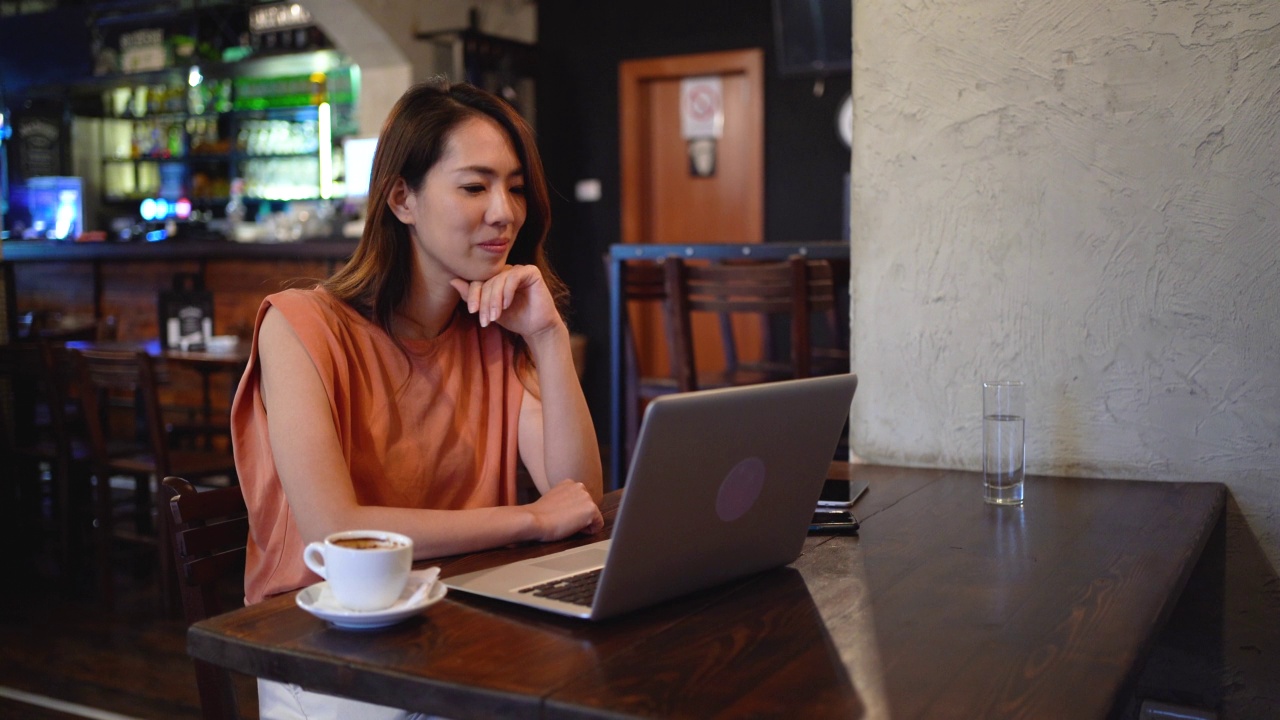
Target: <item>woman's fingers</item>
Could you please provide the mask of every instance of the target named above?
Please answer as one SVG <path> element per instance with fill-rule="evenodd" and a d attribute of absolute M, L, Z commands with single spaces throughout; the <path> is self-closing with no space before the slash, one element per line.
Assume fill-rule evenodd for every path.
<path fill-rule="evenodd" d="M 508 281 L 510 266 L 486 281 L 468 281 L 457 278 L 450 280 L 450 284 L 466 303 L 468 312 L 476 314 L 482 327 L 494 321 L 501 315 L 501 310 L 510 304 L 508 299 L 504 305 L 504 298 L 514 294 L 504 292 L 503 288 L 510 284 Z"/>
<path fill-rule="evenodd" d="M 497 321 L 510 311 L 514 314 L 511 320 L 503 323 L 508 329 L 521 334 L 545 324 L 548 312 L 554 312 L 554 304 L 545 291 L 540 291 L 547 297 L 521 296 L 522 292 L 538 294 L 538 285 L 543 277 L 536 266 L 522 265 L 518 266 L 507 266 L 492 277 L 483 281 L 467 281 L 455 278 L 449 282 L 467 303 L 468 312 L 476 314 L 480 325 L 484 327 Z"/>
<path fill-rule="evenodd" d="M 514 279 L 518 274 L 515 268 L 508 266 L 502 272 L 485 282 L 482 292 L 480 321 L 482 326 L 497 321 L 505 309 L 509 307 L 519 283 Z"/>

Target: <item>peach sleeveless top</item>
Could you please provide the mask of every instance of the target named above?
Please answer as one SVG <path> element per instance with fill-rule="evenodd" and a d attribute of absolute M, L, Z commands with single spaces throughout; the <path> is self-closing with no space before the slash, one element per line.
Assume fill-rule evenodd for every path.
<path fill-rule="evenodd" d="M 257 313 L 251 357 L 231 406 L 231 427 L 235 463 L 249 510 L 250 532 L 245 579 L 246 604 L 321 580 L 302 563 L 303 545 L 272 456 L 257 359 L 259 328 L 269 306 L 282 313 L 307 350 L 328 394 L 330 415 L 314 421 L 334 423 L 360 504 L 396 507 L 458 509 L 516 504 L 517 424 L 524 388 L 516 374 L 512 344 L 495 324 L 481 329 L 474 317 L 459 311 L 443 334 L 429 341 L 406 341 L 412 359 L 407 359 L 381 328 L 319 287 L 311 290 L 289 290 L 266 297 Z"/>

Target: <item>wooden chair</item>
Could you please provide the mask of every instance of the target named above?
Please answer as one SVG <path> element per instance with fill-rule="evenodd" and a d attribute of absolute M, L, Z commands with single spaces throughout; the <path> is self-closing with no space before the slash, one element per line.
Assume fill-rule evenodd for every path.
<path fill-rule="evenodd" d="M 239 485 L 199 492 L 183 478 L 170 476 L 163 479 L 161 494 L 168 509 L 160 522 L 166 529 L 176 569 L 185 619 L 188 625 L 231 609 L 224 602 L 220 581 L 243 577 L 249 528 L 246 504 Z M 230 674 L 222 668 L 201 660 L 194 660 L 203 719 L 208 720 L 233 720 L 238 717 L 234 689 Z"/>
<path fill-rule="evenodd" d="M 841 296 L 839 289 L 848 287 L 850 263 L 827 260 L 809 260 L 807 264 L 808 303 L 810 320 L 807 338 L 808 376 L 846 373 L 850 371 L 850 350 L 848 342 L 848 298 Z M 751 373 L 762 374 L 771 379 L 797 378 L 796 356 L 781 361 L 767 356 L 759 360 L 745 361 L 739 357 L 729 312 L 718 312 L 722 347 L 725 359 L 725 377 L 741 379 L 736 384 L 744 384 L 742 380 L 751 381 Z M 782 348 L 788 351 L 796 346 L 796 323 L 792 322 L 790 315 L 779 309 L 761 324 L 763 345 L 768 352 L 776 352 L 780 344 L 773 338 L 775 329 L 783 329 L 782 335 L 792 335 L 789 346 Z M 733 260 L 725 264 L 753 263 L 758 261 Z M 788 261 L 800 259 L 798 255 Z"/>
<path fill-rule="evenodd" d="M 664 277 L 670 361 L 675 382 L 681 391 L 808 377 L 814 372 L 812 321 L 815 313 L 826 315 L 835 309 L 835 296 L 830 265 L 824 261 L 810 261 L 796 255 L 783 262 L 744 262 L 701 264 L 687 263 L 677 255 L 664 260 Z M 751 363 L 741 361 L 729 318 L 747 313 L 759 315 L 767 323 L 773 318 L 785 318 L 790 338 L 787 361 L 763 360 Z M 721 326 L 721 349 L 726 362 L 724 370 L 713 374 L 698 372 L 693 329 L 694 313 L 715 314 Z"/>
<path fill-rule="evenodd" d="M 848 351 L 837 319 L 834 275 L 829 263 L 795 256 L 784 262 L 740 261 L 710 264 L 693 264 L 673 255 L 660 261 L 632 260 L 620 262 L 620 296 L 627 305 L 650 302 L 662 308 L 669 372 L 666 376 L 642 372 L 630 323 L 623 335 L 625 457 L 630 457 L 638 430 L 640 411 L 645 403 L 664 394 L 848 371 Z M 768 346 L 769 319 L 783 319 L 791 339 L 787 361 L 743 361 L 733 327 L 733 317 L 751 312 L 764 320 L 764 343 Z M 726 367 L 718 372 L 696 371 L 693 320 L 694 313 L 715 314 L 720 345 Z M 824 318 L 831 351 L 813 344 L 812 317 Z"/>
<path fill-rule="evenodd" d="M 114 605 L 112 551 L 117 540 L 157 545 L 160 595 L 165 612 L 177 614 L 176 577 L 166 534 L 156 533 L 151 514 L 164 512 L 151 498 L 151 481 L 175 474 L 194 480 L 208 479 L 225 485 L 236 483 L 234 460 L 229 450 L 175 447 L 167 435 L 158 390 L 168 380 L 162 366 L 144 351 L 73 350 L 78 373 L 81 400 L 90 442 L 95 479 L 96 561 L 102 601 L 109 607 Z M 121 476 L 134 478 L 133 529 L 117 528 L 117 513 L 110 480 Z"/>
<path fill-rule="evenodd" d="M 64 349 L 45 340 L 15 342 L 0 346 L 0 381 L 3 385 L 7 411 L 0 413 L 0 438 L 13 486 L 5 488 L 4 505 L 14 510 L 14 519 L 5 526 L 27 536 L 37 535 L 39 528 L 21 529 L 28 523 L 44 516 L 40 478 L 42 466 L 47 466 L 51 485 L 51 505 L 49 514 L 55 526 L 57 557 L 60 568 L 66 579 L 71 580 L 78 553 L 81 527 L 81 504 L 75 500 L 79 490 L 88 490 L 89 452 L 86 444 L 77 440 L 72 428 L 81 419 L 77 404 L 69 397 Z"/>

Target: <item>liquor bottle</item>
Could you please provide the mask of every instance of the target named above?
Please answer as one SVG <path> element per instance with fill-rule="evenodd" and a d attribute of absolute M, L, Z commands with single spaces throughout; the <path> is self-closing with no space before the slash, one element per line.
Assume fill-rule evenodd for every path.
<path fill-rule="evenodd" d="M 168 156 L 176 158 L 183 157 L 185 154 L 183 146 L 183 136 L 182 129 L 179 123 L 175 122 L 169 122 L 167 130 L 167 144 Z"/>
<path fill-rule="evenodd" d="M 328 94 L 327 89 L 327 77 L 325 73 L 321 72 L 315 72 L 310 75 L 311 91 L 311 105 L 318 106 L 327 101 Z"/>
<path fill-rule="evenodd" d="M 244 180 L 240 178 L 236 178 L 230 182 L 230 200 L 226 208 L 226 216 L 228 221 L 233 227 L 243 222 L 246 214 L 246 208 L 242 198 L 244 190 Z"/>

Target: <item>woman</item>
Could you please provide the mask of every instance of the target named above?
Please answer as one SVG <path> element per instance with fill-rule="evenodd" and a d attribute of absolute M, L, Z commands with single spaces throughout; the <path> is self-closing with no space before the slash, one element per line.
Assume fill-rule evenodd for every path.
<path fill-rule="evenodd" d="M 567 328 L 558 309 L 566 290 L 547 265 L 542 247 L 549 227 L 549 202 L 542 167 L 529 127 L 507 103 L 472 86 L 437 81 L 410 88 L 391 110 L 379 137 L 372 173 L 365 231 L 349 264 L 315 289 L 285 291 L 265 298 L 255 324 L 254 352 L 231 408 L 236 465 L 251 513 L 245 588 L 247 604 L 319 581 L 301 562 L 304 545 L 339 530 L 371 527 L 411 536 L 417 558 L 443 556 L 532 540 L 547 541 L 600 530 L 601 464 L 592 424 L 573 365 Z M 299 699 L 296 716 L 312 716 L 301 708 L 316 698 L 294 687 L 259 682 L 264 717 Z M 515 506 L 517 457 L 542 495 L 532 504 Z"/>

